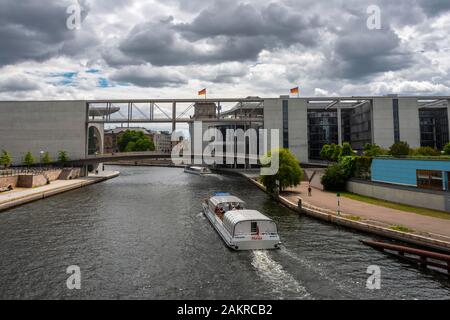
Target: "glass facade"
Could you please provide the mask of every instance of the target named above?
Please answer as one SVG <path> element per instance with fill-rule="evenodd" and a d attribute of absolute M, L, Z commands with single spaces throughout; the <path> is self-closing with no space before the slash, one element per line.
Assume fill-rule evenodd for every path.
<path fill-rule="evenodd" d="M 308 139 L 309 159 L 320 159 L 320 152 L 322 148 L 326 144 L 338 144 L 338 130 L 337 113 L 336 111 L 316 110 L 308 110 Z"/>
<path fill-rule="evenodd" d="M 362 152 L 365 144 L 372 142 L 372 120 L 371 104 L 367 103 L 359 107 L 352 109 L 350 115 L 350 131 L 351 129 L 350 138 L 351 139 L 345 140 L 351 142 L 352 148 L 358 152 Z"/>
<path fill-rule="evenodd" d="M 283 148 L 289 149 L 289 135 L 288 114 L 288 100 L 283 100 L 283 106 L 282 104 L 283 110 Z"/>
<path fill-rule="evenodd" d="M 429 108 L 419 109 L 420 127 L 421 146 L 427 146 L 441 150 L 449 141 L 448 116 L 446 108 L 437 108 L 433 109 Z"/>

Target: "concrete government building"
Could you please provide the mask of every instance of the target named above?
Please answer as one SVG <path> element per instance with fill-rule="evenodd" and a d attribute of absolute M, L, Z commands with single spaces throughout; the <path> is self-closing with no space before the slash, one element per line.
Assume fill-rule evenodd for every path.
<path fill-rule="evenodd" d="M 278 98 L 210 99 L 113 100 L 75 101 L 0 101 L 0 148 L 9 151 L 13 156 L 15 164 L 21 163 L 25 153 L 31 151 L 37 159 L 41 151 L 49 152 L 52 158 L 56 158 L 58 151 L 65 150 L 71 159 L 84 159 L 88 154 L 103 153 L 105 124 L 128 125 L 132 124 L 172 122 L 172 129 L 179 122 L 192 123 L 201 112 L 194 111 L 194 116 L 180 118 L 176 112 L 176 104 L 189 103 L 196 107 L 206 104 L 213 105 L 213 110 L 207 114 L 207 127 L 218 126 L 223 129 L 241 127 L 245 129 L 251 127 L 273 129 L 278 129 L 280 133 L 280 146 L 290 149 L 301 162 L 312 162 L 319 159 L 320 150 L 324 144 L 350 142 L 354 150 L 361 150 L 366 143 L 375 143 L 385 148 L 390 147 L 396 141 L 407 141 L 411 147 L 430 146 L 441 150 L 449 140 L 449 116 L 450 96 L 395 96 L 334 97 L 294 98 L 282 95 Z M 163 111 L 165 119 L 155 117 L 155 111 L 163 102 L 173 109 L 172 113 Z M 237 101 L 232 109 L 221 113 L 221 103 Z"/>

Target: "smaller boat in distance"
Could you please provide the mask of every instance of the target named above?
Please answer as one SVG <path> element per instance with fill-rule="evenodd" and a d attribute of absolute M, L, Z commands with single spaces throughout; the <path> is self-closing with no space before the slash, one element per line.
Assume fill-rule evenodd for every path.
<path fill-rule="evenodd" d="M 200 166 L 187 166 L 184 168 L 184 172 L 187 173 L 199 175 L 211 174 L 211 172 L 209 168 Z"/>
<path fill-rule="evenodd" d="M 256 210 L 249 210 L 244 208 L 244 201 L 227 193 L 216 193 L 213 197 L 207 199 L 202 203 L 203 211 L 205 215 L 222 238 L 229 247 L 235 250 L 242 250 L 277 249 L 280 245 L 280 239 L 277 230 L 277 226 L 274 221 Z"/>

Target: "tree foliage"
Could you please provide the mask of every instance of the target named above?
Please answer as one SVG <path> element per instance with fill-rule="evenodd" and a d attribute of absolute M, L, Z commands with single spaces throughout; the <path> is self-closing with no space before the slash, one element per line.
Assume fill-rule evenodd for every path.
<path fill-rule="evenodd" d="M 58 154 L 58 162 L 62 164 L 65 164 L 68 160 L 69 162 L 69 158 L 68 155 L 66 151 L 59 151 Z"/>
<path fill-rule="evenodd" d="M 42 158 L 42 163 L 46 164 L 50 164 L 52 162 L 51 160 L 51 156 L 50 158 L 49 152 L 45 152 Z"/>
<path fill-rule="evenodd" d="M 325 174 L 321 177 L 321 182 L 325 189 L 331 191 L 337 191 L 345 189 L 346 183 L 349 177 L 347 175 L 343 166 L 339 163 L 328 167 L 325 171 Z"/>
<path fill-rule="evenodd" d="M 445 155 L 450 155 L 450 143 L 448 143 L 444 146 L 443 151 Z"/>
<path fill-rule="evenodd" d="M 342 145 L 342 149 L 340 153 L 340 157 L 353 156 L 355 153 L 352 148 L 350 143 L 346 142 L 345 141 Z"/>
<path fill-rule="evenodd" d="M 412 155 L 427 156 L 440 156 L 441 154 L 442 153 L 438 150 L 428 146 L 424 147 L 420 147 L 416 149 L 412 150 Z"/>
<path fill-rule="evenodd" d="M 5 167 L 9 167 L 12 163 L 12 157 L 10 153 L 5 150 L 2 150 L 2 153 L 0 157 L 0 165 L 4 166 Z"/>
<path fill-rule="evenodd" d="M 154 151 L 155 149 L 154 143 L 146 136 L 145 136 L 143 132 L 139 131 L 130 130 L 126 130 L 120 138 L 118 142 L 119 150 L 122 152 L 129 152 L 150 151 Z"/>
<path fill-rule="evenodd" d="M 407 156 L 410 152 L 410 148 L 408 143 L 403 141 L 401 141 L 394 143 L 390 148 L 390 154 L 395 157 Z"/>
<path fill-rule="evenodd" d="M 370 157 L 374 157 L 388 154 L 389 151 L 382 148 L 376 144 L 367 143 L 364 147 L 363 150 L 364 156 Z"/>
<path fill-rule="evenodd" d="M 273 150 L 267 153 L 266 157 L 276 157 L 278 154 L 279 160 L 279 169 L 275 175 L 269 176 L 262 176 L 260 177 L 262 184 L 266 187 L 269 192 L 275 192 L 277 187 L 277 181 L 278 183 L 278 187 L 280 192 L 287 188 L 299 185 L 303 177 L 303 171 L 298 161 L 295 156 L 291 153 L 289 149 L 279 149 L 277 150 Z"/>
<path fill-rule="evenodd" d="M 24 157 L 23 163 L 24 165 L 29 167 L 33 165 L 34 163 L 34 158 L 31 152 L 27 152 Z"/>

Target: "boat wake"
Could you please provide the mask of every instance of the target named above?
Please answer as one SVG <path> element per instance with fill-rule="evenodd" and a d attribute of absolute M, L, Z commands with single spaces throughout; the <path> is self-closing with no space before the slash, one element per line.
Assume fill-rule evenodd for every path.
<path fill-rule="evenodd" d="M 300 257 L 288 250 L 283 246 L 282 246 L 280 250 L 281 253 L 285 255 L 299 263 L 306 268 L 311 270 L 319 275 L 324 279 L 331 282 L 339 289 L 347 293 L 351 293 L 351 291 L 343 284 L 337 281 L 326 274 L 320 267 L 301 257 Z"/>
<path fill-rule="evenodd" d="M 292 275 L 285 271 L 281 265 L 272 259 L 267 251 L 254 250 L 252 253 L 252 265 L 257 271 L 259 276 L 265 281 L 269 282 L 273 287 L 273 292 L 277 294 L 281 299 L 288 298 L 294 298 L 292 297 L 303 299 L 312 299 L 311 295 L 307 291 Z"/>

